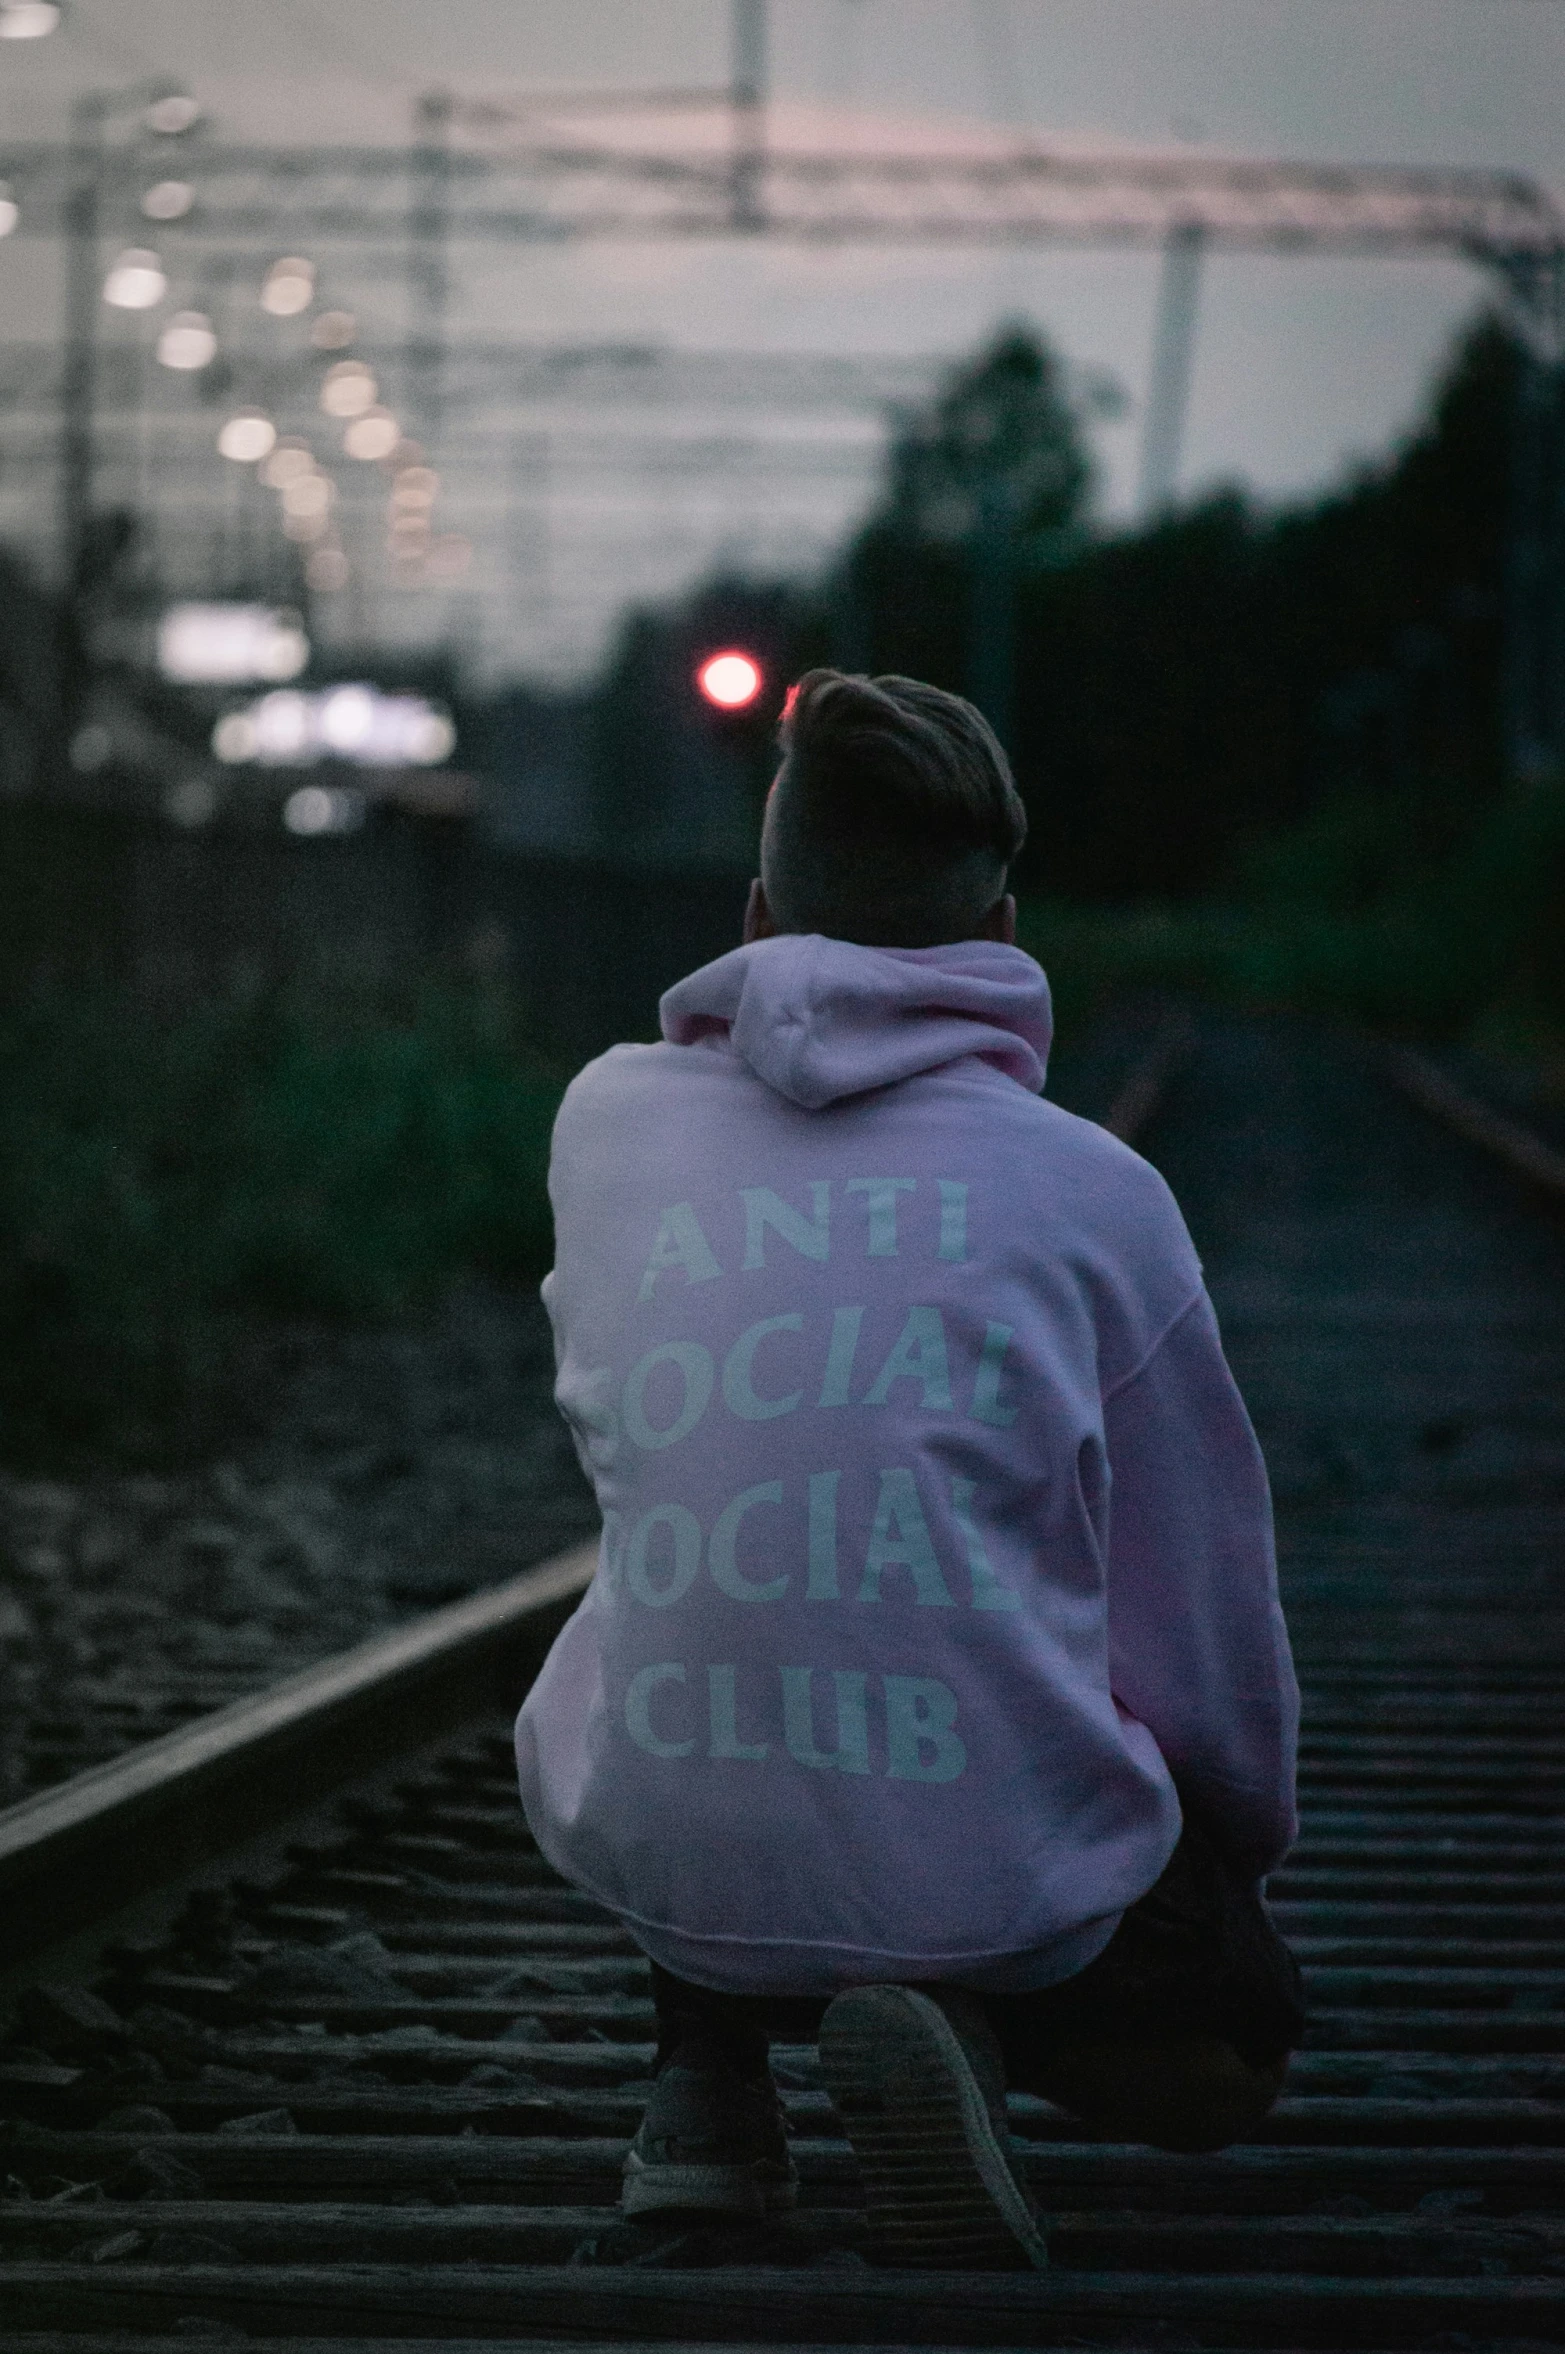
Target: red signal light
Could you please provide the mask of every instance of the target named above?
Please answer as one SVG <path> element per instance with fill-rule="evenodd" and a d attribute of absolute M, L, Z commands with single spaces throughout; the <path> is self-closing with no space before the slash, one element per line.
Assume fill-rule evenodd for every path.
<path fill-rule="evenodd" d="M 734 712 L 747 708 L 760 694 L 764 681 L 760 665 L 749 655 L 741 650 L 730 648 L 714 653 L 702 662 L 696 674 L 696 685 L 705 699 L 721 711 Z"/>

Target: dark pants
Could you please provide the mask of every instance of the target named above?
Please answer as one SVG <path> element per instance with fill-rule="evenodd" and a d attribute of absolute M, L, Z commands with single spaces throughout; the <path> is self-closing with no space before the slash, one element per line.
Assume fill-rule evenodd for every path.
<path fill-rule="evenodd" d="M 1200 1823 L 1188 1817 L 1179 1842 L 1159 1881 L 1126 1912 L 1104 1951 L 1075 1977 L 1038 1992 L 976 1996 L 1002 2050 L 1011 2087 L 1058 2100 L 1104 2130 L 1177 2148 L 1217 2147 L 1257 2121 L 1277 2096 L 1288 2054 L 1303 2036 L 1304 2010 L 1298 1965 L 1270 1921 L 1260 1891 L 1237 1875 Z M 751 2074 L 765 2068 L 769 2040 L 812 2041 L 826 2006 L 824 1998 L 739 1996 L 696 1987 L 652 1964 L 661 2064 L 681 2043 L 717 2044 L 732 2064 Z"/>

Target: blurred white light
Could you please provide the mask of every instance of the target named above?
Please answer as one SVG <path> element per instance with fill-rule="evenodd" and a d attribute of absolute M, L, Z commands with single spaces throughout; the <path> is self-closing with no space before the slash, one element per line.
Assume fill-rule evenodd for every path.
<path fill-rule="evenodd" d="M 340 309 L 323 311 L 312 324 L 311 341 L 315 348 L 323 350 L 342 349 L 353 341 L 356 333 L 356 321 L 353 313 Z"/>
<path fill-rule="evenodd" d="M 187 683 L 235 683 L 250 680 L 293 678 L 308 664 L 310 647 L 295 614 L 258 605 L 193 603 L 171 606 L 160 623 L 158 639 L 159 667 L 165 677 Z"/>
<path fill-rule="evenodd" d="M 103 299 L 112 306 L 133 310 L 151 308 L 161 301 L 167 290 L 167 281 L 156 254 L 148 249 L 131 248 L 122 252 L 112 266 L 104 282 Z"/>
<path fill-rule="evenodd" d="M 53 31 L 60 21 L 62 9 L 57 0 L 6 0 L 0 10 L 0 38 L 18 40 L 44 37 Z"/>
<path fill-rule="evenodd" d="M 410 762 L 420 765 L 435 765 L 447 758 L 455 747 L 456 730 L 448 714 L 428 708 L 423 712 L 409 717 L 404 738 Z"/>
<path fill-rule="evenodd" d="M 250 707 L 249 715 L 254 731 L 255 757 L 266 765 L 297 764 L 308 757 L 313 748 L 312 699 L 301 693 L 287 690 L 269 694 Z"/>
<path fill-rule="evenodd" d="M 426 509 L 433 504 L 438 488 L 438 476 L 433 469 L 419 464 L 401 468 L 395 476 L 391 496 L 394 509 Z"/>
<path fill-rule="evenodd" d="M 322 699 L 319 708 L 319 726 L 322 743 L 330 750 L 350 755 L 367 743 L 374 729 L 376 713 L 376 699 L 371 689 L 364 685 L 346 685 L 330 690 Z"/>
<path fill-rule="evenodd" d="M 174 314 L 160 334 L 157 347 L 157 358 L 162 365 L 176 371 L 191 371 L 206 367 L 216 354 L 217 342 L 208 316 L 197 311 L 183 311 Z"/>
<path fill-rule="evenodd" d="M 364 461 L 383 459 L 395 448 L 400 436 L 400 428 L 394 416 L 382 408 L 372 408 L 348 424 L 344 434 L 344 451 L 352 458 Z"/>
<path fill-rule="evenodd" d="M 314 472 L 315 461 L 307 445 L 295 437 L 280 439 L 259 470 L 259 478 L 268 487 L 281 490 L 288 484 Z"/>
<path fill-rule="evenodd" d="M 306 579 L 311 589 L 323 592 L 335 592 L 345 587 L 351 575 L 351 569 L 347 556 L 339 547 L 321 547 L 313 552 L 306 564 Z"/>
<path fill-rule="evenodd" d="M 281 528 L 284 536 L 292 542 L 306 544 L 325 538 L 330 528 L 329 515 L 322 511 L 302 513 L 284 513 L 281 519 Z"/>
<path fill-rule="evenodd" d="M 320 405 L 327 414 L 343 418 L 358 417 L 375 405 L 377 394 L 376 380 L 371 370 L 361 361 L 345 360 L 334 364 L 326 370 L 320 393 Z"/>
<path fill-rule="evenodd" d="M 311 693 L 289 690 L 270 693 L 219 721 L 213 736 L 213 748 L 224 761 L 253 760 L 268 766 L 305 766 L 324 758 L 368 768 L 433 766 L 448 758 L 455 747 L 457 733 L 448 712 L 422 697 L 409 693 L 387 694 L 363 682 L 349 682 Z M 341 550 L 319 550 L 315 562 L 330 554 L 341 558 Z"/>
<path fill-rule="evenodd" d="M 295 677 L 307 666 L 310 656 L 310 645 L 296 612 L 285 610 L 275 616 L 275 627 L 269 642 L 261 650 L 262 667 L 257 674 L 270 680 L 283 681 Z"/>
<path fill-rule="evenodd" d="M 288 831 L 303 836 L 354 831 L 363 823 L 365 808 L 363 795 L 351 789 L 306 786 L 296 790 L 284 804 L 283 821 Z"/>
<path fill-rule="evenodd" d="M 300 257 L 284 257 L 271 266 L 263 283 L 261 298 L 262 307 L 272 315 L 279 317 L 294 316 L 308 308 L 313 299 L 315 276 L 313 264 Z"/>
<path fill-rule="evenodd" d="M 430 552 L 429 561 L 431 571 L 438 578 L 447 580 L 459 577 L 468 569 L 472 555 L 472 544 L 465 536 L 458 534 L 445 534 L 435 542 Z"/>
<path fill-rule="evenodd" d="M 284 484 L 280 495 L 285 514 L 294 518 L 324 515 L 334 501 L 335 489 L 329 478 L 313 470 L 298 475 Z"/>
<path fill-rule="evenodd" d="M 217 445 L 221 455 L 236 462 L 252 463 L 267 457 L 273 450 L 277 441 L 276 428 L 263 411 L 250 409 L 237 411 L 226 420 L 219 432 Z"/>
<path fill-rule="evenodd" d="M 218 790 L 210 778 L 199 776 L 191 776 L 175 783 L 166 790 L 162 798 L 163 812 L 172 823 L 185 828 L 194 828 L 206 824 L 216 815 L 219 802 Z"/>
<path fill-rule="evenodd" d="M 174 92 L 157 99 L 145 109 L 143 118 L 149 129 L 163 136 L 178 136 L 191 129 L 201 117 L 200 103 L 187 94 Z"/>
<path fill-rule="evenodd" d="M 10 235 L 19 224 L 19 207 L 11 193 L 9 183 L 0 180 L 0 238 Z"/>
<path fill-rule="evenodd" d="M 230 764 L 245 762 L 254 758 L 257 750 L 257 733 L 254 722 L 247 713 L 237 712 L 226 715 L 215 724 L 211 740 L 213 751 L 220 760 Z"/>
<path fill-rule="evenodd" d="M 164 180 L 154 184 L 143 193 L 139 204 L 144 216 L 154 221 L 167 222 L 181 219 L 191 211 L 195 198 L 194 189 L 189 183 L 177 180 Z"/>

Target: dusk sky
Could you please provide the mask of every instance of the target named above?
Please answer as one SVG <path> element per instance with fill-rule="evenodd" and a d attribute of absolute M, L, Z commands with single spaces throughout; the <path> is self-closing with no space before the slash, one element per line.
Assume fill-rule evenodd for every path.
<path fill-rule="evenodd" d="M 788 139 L 916 145 L 1018 129 L 1036 137 L 1264 156 L 1515 168 L 1565 190 L 1565 0 L 771 0 L 770 85 Z M 262 0 L 77 0 L 49 40 L 0 43 L 0 139 L 59 138 L 72 95 L 159 70 L 181 77 L 208 109 L 213 136 L 273 142 L 396 141 L 406 136 L 413 97 L 434 84 L 482 97 L 572 88 L 716 86 L 728 72 L 727 0 Z M 1157 259 L 1142 252 L 796 250 L 779 244 L 592 245 L 457 252 L 452 329 L 528 343 L 637 338 L 689 349 L 914 355 L 964 352 L 1002 315 L 1037 320 L 1073 362 L 1110 371 L 1131 397 L 1128 414 L 1097 432 L 1105 513 L 1125 513 L 1132 491 L 1151 336 Z M 1456 261 L 1215 255 L 1206 264 L 1181 490 L 1234 478 L 1269 496 L 1321 485 L 1405 427 L 1453 330 L 1486 296 L 1480 272 Z M 56 257 L 48 242 L 17 237 L 0 251 L 0 288 L 13 338 L 46 342 L 57 310 Z M 850 505 L 863 494 L 857 478 L 835 495 Z"/>

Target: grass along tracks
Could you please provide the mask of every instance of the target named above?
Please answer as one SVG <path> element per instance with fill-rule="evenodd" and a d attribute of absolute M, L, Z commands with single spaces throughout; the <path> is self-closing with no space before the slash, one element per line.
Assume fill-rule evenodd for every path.
<path fill-rule="evenodd" d="M 597 1514 L 553 1398 L 553 1337 L 534 1289 L 469 1282 L 427 1320 L 361 1328 L 298 1324 L 248 1336 L 255 1367 L 248 1413 L 226 1427 L 215 1459 L 151 1472 L 103 1467 L 45 1479 L 0 1472 L 0 1809 L 240 1702 L 431 1608 L 493 1585 L 595 1530 Z M 1090 1041 L 1080 1082 L 1128 1132 L 1167 1083 L 1180 1049 L 1180 1025 L 1167 1023 L 1139 1053 L 1133 1035 L 1107 1030 Z"/>
<path fill-rule="evenodd" d="M 1053 2228 L 1051 2273 L 1028 2277 L 875 2273 L 857 2259 L 854 2174 L 806 2048 L 776 2053 L 806 2190 L 798 2222 L 763 2233 L 650 2233 L 615 2216 L 619 2160 L 645 2090 L 650 2022 L 641 1964 L 615 1924 L 557 1881 L 525 1842 L 501 1715 L 459 1717 L 479 1689 L 474 1656 L 419 1719 L 424 1751 L 410 1755 L 362 1715 L 313 1788 L 294 1785 L 311 1818 L 255 1824 L 248 1856 L 200 1860 L 100 1963 L 57 1954 L 16 1979 L 17 2027 L 0 2065 L 13 2196 L 0 2209 L 0 2294 L 19 2353 L 281 2337 L 303 2346 L 498 2343 L 1212 2347 L 1532 2346 L 1565 2343 L 1565 1744 L 1559 1711 L 1565 1506 L 1565 1242 L 1501 1168 L 1390 1091 L 1368 1057 L 1306 1028 L 1203 1016 L 1145 1140 L 1191 1215 L 1232 1356 L 1274 1470 L 1284 1584 L 1307 1693 L 1303 1838 L 1271 1889 L 1308 1974 L 1313 2022 L 1282 2102 L 1258 2141 L 1200 2160 L 1080 2140 L 1062 2113 L 1018 2099 L 1012 2121 Z"/>

